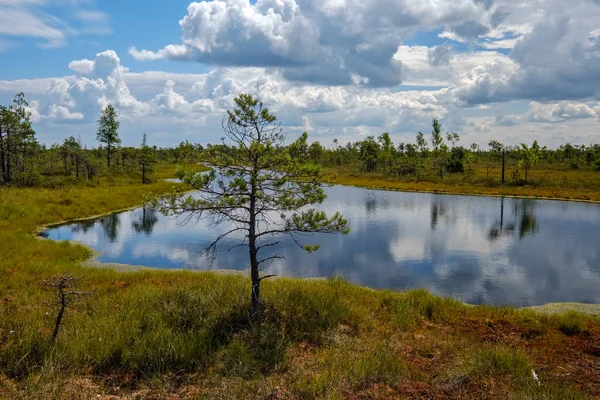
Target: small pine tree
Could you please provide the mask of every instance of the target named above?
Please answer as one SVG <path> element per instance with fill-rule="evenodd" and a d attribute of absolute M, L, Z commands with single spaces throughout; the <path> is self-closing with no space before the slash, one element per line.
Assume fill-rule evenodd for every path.
<path fill-rule="evenodd" d="M 150 182 L 149 176 L 153 171 L 153 164 L 156 163 L 156 158 L 153 149 L 147 145 L 147 136 L 148 135 L 144 134 L 142 143 L 139 152 L 139 156 L 138 161 L 140 170 L 142 174 L 142 183 L 144 184 Z"/>
<path fill-rule="evenodd" d="M 118 116 L 116 111 L 112 104 L 108 104 L 102 111 L 101 115 L 98 121 L 97 140 L 101 143 L 105 143 L 107 150 L 107 167 L 110 168 L 111 162 L 111 154 L 114 149 L 120 145 L 121 141 L 118 134 L 118 131 L 120 124 L 118 120 Z"/>
<path fill-rule="evenodd" d="M 431 141 L 433 149 L 433 154 L 434 168 L 438 170 L 440 179 L 443 180 L 443 173 L 448 161 L 448 146 L 444 143 L 444 139 L 441 133 L 441 125 L 437 119 L 433 119 L 432 122 L 433 128 L 432 133 L 432 137 Z"/>
<path fill-rule="evenodd" d="M 325 233 L 345 233 L 349 231 L 348 224 L 339 212 L 329 217 L 324 213 L 308 206 L 324 202 L 326 196 L 321 185 L 322 170 L 318 166 L 293 159 L 283 145 L 285 137 L 274 115 L 257 99 L 248 94 L 242 94 L 234 99 L 236 108 L 227 112 L 223 125 L 225 135 L 236 149 L 230 153 L 226 147 L 214 147 L 207 157 L 214 170 L 207 174 L 198 174 L 179 169 L 177 176 L 198 191 L 194 196 L 179 192 L 156 199 L 150 204 L 166 215 L 177 215 L 188 212 L 196 218 L 215 218 L 215 224 L 225 223 L 229 224 L 227 231 L 216 238 L 207 250 L 214 249 L 219 241 L 231 234 L 237 233 L 246 238 L 239 244 L 248 247 L 250 268 L 252 317 L 259 320 L 260 302 L 260 282 L 273 275 L 261 276 L 259 267 L 270 261 L 283 258 L 281 254 L 269 255 L 268 251 L 281 242 L 277 236 L 288 236 L 297 244 L 309 252 L 317 250 L 319 246 L 301 244 L 296 236 L 312 232 Z M 271 215 L 279 215 L 279 220 L 273 220 Z"/>

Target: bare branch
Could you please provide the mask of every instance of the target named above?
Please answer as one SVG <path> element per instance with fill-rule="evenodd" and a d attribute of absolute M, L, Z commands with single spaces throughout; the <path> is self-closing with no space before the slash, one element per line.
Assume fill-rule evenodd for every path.
<path fill-rule="evenodd" d="M 281 241 L 278 241 L 274 242 L 257 246 L 257 250 L 260 250 L 264 248 L 275 246 L 281 243 L 279 242 Z"/>
<path fill-rule="evenodd" d="M 275 254 L 275 255 L 264 258 L 258 261 L 257 264 L 259 265 L 267 261 L 272 261 L 278 259 L 286 259 L 283 255 L 279 254 Z"/>

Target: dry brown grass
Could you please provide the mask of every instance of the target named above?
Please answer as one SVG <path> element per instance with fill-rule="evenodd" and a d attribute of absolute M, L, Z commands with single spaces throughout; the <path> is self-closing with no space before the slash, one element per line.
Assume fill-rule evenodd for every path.
<path fill-rule="evenodd" d="M 61 399 L 94 398 L 211 398 L 234 399 L 260 398 L 281 399 L 310 398 L 440 398 L 533 398 L 556 399 L 600 397 L 600 320 L 580 314 L 549 316 L 528 311 L 490 307 L 473 307 L 418 291 L 399 293 L 361 288 L 338 279 L 316 280 L 278 279 L 264 282 L 265 324 L 259 331 L 248 325 L 245 315 L 250 287 L 248 280 L 240 275 L 149 270 L 121 273 L 108 269 L 85 268 L 81 264 L 91 253 L 83 246 L 37 239 L 34 234 L 39 225 L 94 215 L 139 204 L 147 192 L 165 192 L 174 185 L 161 181 L 147 186 L 123 180 L 111 185 L 49 189 L 0 189 L 0 398 Z M 67 312 L 55 347 L 50 341 L 54 319 L 46 304 L 51 295 L 37 283 L 60 272 L 71 272 L 81 280 L 81 289 L 93 293 Z M 539 386 L 527 371 L 534 368 L 541 382 Z"/>

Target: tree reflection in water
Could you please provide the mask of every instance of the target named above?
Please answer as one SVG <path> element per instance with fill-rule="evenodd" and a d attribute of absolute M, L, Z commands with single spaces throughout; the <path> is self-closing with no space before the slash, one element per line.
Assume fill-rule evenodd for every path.
<path fill-rule="evenodd" d="M 436 201 L 432 203 L 431 208 L 431 231 L 435 230 L 439 222 L 440 217 L 444 217 L 446 214 L 446 208 L 445 204 L 441 202 Z"/>
<path fill-rule="evenodd" d="M 495 241 L 503 237 L 508 237 L 513 236 L 517 232 L 519 239 L 523 239 L 528 235 L 535 235 L 538 231 L 537 219 L 535 215 L 535 209 L 537 204 L 535 200 L 525 199 L 520 199 L 515 202 L 513 212 L 514 220 L 507 223 L 505 220 L 505 199 L 503 196 L 500 201 L 500 217 L 491 227 L 488 234 L 488 240 Z"/>
<path fill-rule="evenodd" d="M 119 214 L 111 214 L 104 217 L 100 218 L 100 223 L 105 235 L 109 240 L 112 243 L 116 242 L 118 237 L 118 230 L 120 223 L 120 218 Z"/>
<path fill-rule="evenodd" d="M 522 239 L 529 235 L 533 235 L 537 234 L 538 230 L 537 220 L 535 216 L 535 208 L 537 204 L 535 200 L 525 199 L 520 202 L 520 210 L 516 203 L 515 212 L 520 220 L 519 231 L 519 238 Z"/>
<path fill-rule="evenodd" d="M 72 232 L 81 232 L 86 233 L 94 227 L 94 226 L 98 221 L 94 219 L 92 220 L 86 220 L 78 222 L 71 227 Z"/>
<path fill-rule="evenodd" d="M 132 221 L 132 228 L 138 233 L 144 233 L 149 236 L 152 232 L 156 223 L 158 222 L 158 217 L 156 211 L 151 209 L 147 209 L 143 206 L 142 211 L 137 221 Z"/>

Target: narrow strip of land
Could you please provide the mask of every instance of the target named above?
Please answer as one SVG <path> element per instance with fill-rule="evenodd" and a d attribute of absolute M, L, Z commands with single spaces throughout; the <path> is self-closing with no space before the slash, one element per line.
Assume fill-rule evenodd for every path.
<path fill-rule="evenodd" d="M 448 179 L 448 182 L 440 181 L 427 181 L 407 180 L 380 174 L 364 173 L 335 168 L 327 168 L 323 180 L 327 183 L 353 186 L 376 189 L 414 192 L 497 197 L 501 196 L 540 199 L 600 203 L 600 193 L 591 182 L 587 187 L 583 184 L 572 187 L 524 185 L 502 185 L 498 183 L 485 185 L 481 183 Z"/>

